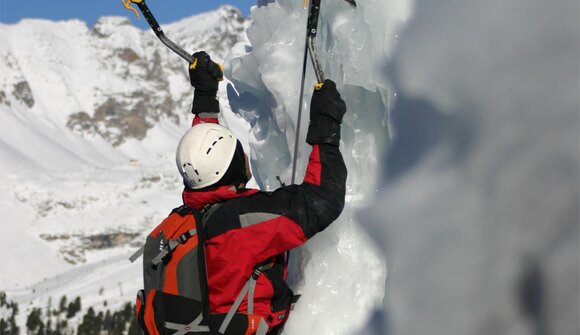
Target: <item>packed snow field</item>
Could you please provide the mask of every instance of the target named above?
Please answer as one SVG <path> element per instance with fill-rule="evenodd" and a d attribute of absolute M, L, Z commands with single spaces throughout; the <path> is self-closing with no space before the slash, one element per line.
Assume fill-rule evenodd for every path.
<path fill-rule="evenodd" d="M 349 110 L 344 119 L 341 147 L 349 170 L 347 205 L 342 215 L 331 227 L 294 252 L 291 285 L 303 294 L 288 322 L 283 334 L 579 334 L 579 161 L 579 3 L 567 0 L 556 6 L 538 0 L 490 1 L 475 4 L 457 0 L 440 1 L 382 0 L 359 1 L 356 10 L 343 1 L 323 0 L 317 47 L 326 76 L 336 81 Z M 18 321 L 23 330 L 28 311 L 64 296 L 83 298 L 83 308 L 117 308 L 132 300 L 141 283 L 141 266 L 126 261 L 151 228 L 180 202 L 181 185 L 173 157 L 178 138 L 189 127 L 191 94 L 184 62 L 161 45 L 151 32 L 137 30 L 126 18 L 103 18 L 91 29 L 80 21 L 56 22 L 27 20 L 15 25 L 0 25 L 0 209 L 2 216 L 0 227 L 0 290 L 22 306 Z M 205 50 L 225 65 L 227 81 L 219 86 L 223 120 L 242 141 L 252 160 L 253 186 L 268 190 L 290 181 L 306 17 L 301 1 L 259 0 L 251 12 L 251 22 L 242 18 L 230 6 L 166 26 L 165 33 L 190 50 Z M 301 178 L 310 149 L 304 142 L 308 117 L 304 116 L 298 169 Z M 308 110 L 314 76 L 309 64 L 304 108 Z"/>

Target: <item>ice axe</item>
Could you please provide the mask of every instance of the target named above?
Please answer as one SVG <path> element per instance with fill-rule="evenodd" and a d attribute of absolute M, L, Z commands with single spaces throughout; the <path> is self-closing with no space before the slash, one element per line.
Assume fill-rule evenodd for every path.
<path fill-rule="evenodd" d="M 311 58 L 317 80 L 315 87 L 318 91 L 322 88 L 325 78 L 318 57 L 315 46 L 315 41 L 318 30 L 318 22 L 320 11 L 321 0 L 310 0 L 308 19 L 307 24 L 307 36 L 304 60 L 304 68 L 306 61 L 306 54 L 309 53 Z M 355 0 L 344 0 L 355 8 L 357 6 Z M 301 80 L 303 80 L 302 87 L 304 86 L 304 72 Z M 306 7 L 307 0 L 305 0 L 304 7 Z"/>
<path fill-rule="evenodd" d="M 167 37 L 145 2 L 145 0 L 121 0 L 124 6 L 129 10 L 133 11 L 139 20 L 139 14 L 135 8 L 131 6 L 131 3 L 136 4 L 142 13 L 149 25 L 152 29 L 157 37 L 161 40 L 161 42 L 185 60 L 190 64 L 193 64 L 195 60 L 194 57 Z"/>
<path fill-rule="evenodd" d="M 310 55 L 317 81 L 315 85 L 315 89 L 318 90 L 322 89 L 325 79 L 321 64 L 320 64 L 316 50 L 315 41 L 318 30 L 318 22 L 320 11 L 321 0 L 310 0 L 309 10 L 307 22 L 306 43 L 304 51 L 300 97 L 299 104 L 299 108 L 296 126 L 296 135 L 294 151 L 292 174 L 292 184 L 295 183 L 296 170 L 299 144 L 300 127 L 302 112 L 307 63 L 308 53 Z M 344 0 L 353 7 L 357 6 L 355 0 Z M 308 0 L 304 0 L 304 7 L 306 8 Z"/>

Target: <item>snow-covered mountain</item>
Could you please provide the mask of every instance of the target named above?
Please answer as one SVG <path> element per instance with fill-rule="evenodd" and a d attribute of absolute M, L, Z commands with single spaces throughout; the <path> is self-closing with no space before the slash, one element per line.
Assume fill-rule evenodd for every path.
<path fill-rule="evenodd" d="M 64 132 L 69 129 L 86 139 L 102 140 L 117 147 L 133 139 L 144 140 L 153 128 L 163 122 L 178 124 L 185 120 L 191 101 L 192 90 L 187 81 L 186 64 L 169 50 L 163 47 L 151 31 L 142 31 L 132 26 L 129 17 L 102 17 L 91 27 L 80 21 L 55 22 L 39 20 L 25 20 L 15 25 L 3 25 L 0 40 L 0 70 L 3 74 L 0 80 L 0 104 L 5 112 L 4 118 L 20 115 L 20 121 L 29 124 L 35 121 L 40 128 L 49 124 Z M 163 27 L 167 34 L 187 50 L 208 50 L 216 60 L 223 61 L 236 43 L 245 38 L 245 32 L 248 22 L 236 8 L 225 6 L 214 12 L 196 16 Z M 14 152 L 27 152 L 6 135 L 4 145 Z M 58 159 L 49 162 L 28 156 L 48 168 L 52 165 L 58 165 Z M 14 120 L 3 120 L 2 126 L 13 128 Z M 33 120 L 23 119 L 29 114 Z M 63 150 L 49 150 L 53 153 Z"/>

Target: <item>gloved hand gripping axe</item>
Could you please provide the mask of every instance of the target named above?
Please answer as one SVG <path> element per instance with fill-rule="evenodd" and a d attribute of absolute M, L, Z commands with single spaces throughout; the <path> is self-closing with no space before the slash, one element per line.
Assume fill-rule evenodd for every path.
<path fill-rule="evenodd" d="M 142 13 L 148 23 L 156 35 L 161 41 L 165 45 L 185 60 L 190 64 L 194 63 L 195 60 L 194 57 L 172 41 L 166 36 L 162 29 L 145 2 L 145 0 L 121 0 L 124 6 L 129 10 L 133 11 L 139 20 L 139 14 L 135 8 L 131 6 L 131 3 L 136 4 Z"/>

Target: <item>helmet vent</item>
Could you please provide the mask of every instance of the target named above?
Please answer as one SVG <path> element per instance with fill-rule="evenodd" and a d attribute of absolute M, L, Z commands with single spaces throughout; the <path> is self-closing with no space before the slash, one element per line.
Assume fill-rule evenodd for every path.
<path fill-rule="evenodd" d="M 209 155 L 209 154 L 212 149 L 218 142 L 224 138 L 225 137 L 221 136 L 217 139 L 219 140 L 217 140 L 212 143 L 212 147 L 211 147 L 207 150 L 206 154 Z"/>

